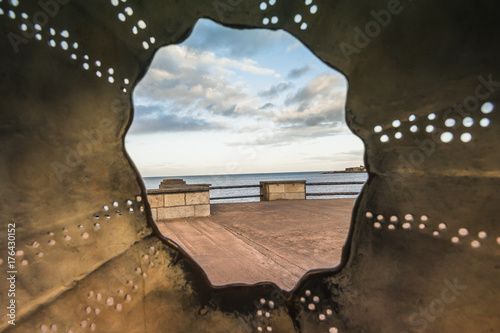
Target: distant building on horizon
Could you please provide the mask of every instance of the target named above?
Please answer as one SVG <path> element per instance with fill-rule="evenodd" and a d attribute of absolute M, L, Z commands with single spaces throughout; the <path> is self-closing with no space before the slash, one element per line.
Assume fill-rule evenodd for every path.
<path fill-rule="evenodd" d="M 349 173 L 355 173 L 362 172 L 366 172 L 366 168 L 362 165 L 358 167 L 352 167 L 346 168 L 344 172 Z"/>

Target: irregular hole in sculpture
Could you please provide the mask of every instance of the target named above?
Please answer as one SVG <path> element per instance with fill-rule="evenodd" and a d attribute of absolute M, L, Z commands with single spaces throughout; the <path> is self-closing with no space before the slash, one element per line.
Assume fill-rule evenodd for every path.
<path fill-rule="evenodd" d="M 332 154 L 339 153 L 345 159 L 356 159 L 356 164 L 362 161 L 363 147 L 360 140 L 349 131 L 344 121 L 344 112 L 347 84 L 345 77 L 323 64 L 299 42 L 283 31 L 254 30 L 240 31 L 228 29 L 206 20 L 201 20 L 196 26 L 192 35 L 182 44 L 168 46 L 158 50 L 148 72 L 134 91 L 135 117 L 126 139 L 127 150 L 144 176 L 166 176 L 146 178 L 146 188 L 157 189 L 159 182 L 168 175 L 212 174 L 217 176 L 181 177 L 190 184 L 205 183 L 216 185 L 229 184 L 229 174 L 241 174 L 267 171 L 267 164 L 280 168 L 293 166 L 298 156 L 305 155 L 316 170 L 321 170 L 322 160 L 333 160 Z M 342 234 L 332 237 L 328 228 L 300 227 L 305 232 L 292 236 L 303 242 L 282 255 L 293 256 L 295 261 L 317 261 L 314 267 L 299 264 L 304 273 L 309 269 L 333 267 L 340 261 L 341 248 L 347 236 L 354 201 L 351 195 L 343 210 Z M 166 219 L 177 218 L 181 209 L 195 215 L 197 210 L 206 209 L 200 201 L 192 207 L 177 209 L 199 199 L 190 194 L 175 193 L 158 199 L 149 198 L 152 216 L 165 236 L 182 245 L 190 240 L 175 234 L 173 222 L 163 223 Z M 261 264 L 234 261 L 234 265 L 247 267 L 235 280 L 217 278 L 215 272 L 206 272 L 214 284 L 242 282 L 250 283 L 271 280 L 285 289 L 291 289 L 299 279 L 291 274 L 282 274 L 263 269 Z M 248 232 L 251 238 L 256 235 L 251 226 L 245 231 L 235 231 L 242 226 L 222 218 L 216 222 L 214 216 L 232 204 L 211 202 L 213 228 L 230 234 L 234 246 L 243 245 L 250 252 L 262 257 L 260 250 L 245 243 L 236 235 Z M 314 157 L 313 151 L 318 151 L 321 146 L 327 153 L 321 158 Z M 266 225 L 267 235 L 281 232 L 271 225 Z M 343 179 L 341 174 L 318 176 L 324 179 Z M 253 176 L 255 185 L 271 176 Z M 315 246 L 304 242 L 306 237 L 316 237 Z M 244 185 L 251 180 L 242 175 L 241 183 L 229 185 Z M 302 24 L 305 16 L 297 14 L 294 20 Z M 269 23 L 276 24 L 280 18 L 269 16 Z M 366 173 L 356 175 L 362 181 L 366 180 Z M 317 192 L 331 191 L 324 187 L 313 190 Z M 264 256 L 261 261 L 272 264 L 272 260 Z M 189 254 L 196 259 L 201 256 L 195 252 Z M 345 186 L 336 191 L 349 192 Z M 305 58 L 303 63 L 297 63 L 297 58 Z M 342 151 L 343 147 L 350 147 L 349 151 Z M 360 183 L 354 191 L 362 189 Z M 249 269 L 253 271 L 242 277 Z M 225 243 L 228 250 L 233 248 Z M 254 242 L 268 241 L 259 239 Z M 138 27 L 143 28 L 139 20 Z"/>

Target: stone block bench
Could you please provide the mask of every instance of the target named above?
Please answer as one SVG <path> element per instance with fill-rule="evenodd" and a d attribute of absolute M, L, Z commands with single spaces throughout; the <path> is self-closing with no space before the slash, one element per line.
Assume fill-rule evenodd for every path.
<path fill-rule="evenodd" d="M 288 200 L 306 200 L 305 180 L 292 180 L 290 181 L 264 181 L 260 182 L 260 187 L 261 201 Z"/>
<path fill-rule="evenodd" d="M 203 217 L 210 216 L 210 198 L 209 193 L 210 185 L 206 184 L 188 185 L 179 183 L 168 185 L 164 180 L 160 189 L 156 189 L 148 190 L 147 193 L 153 217 L 157 221 L 179 218 L 194 217 Z"/>

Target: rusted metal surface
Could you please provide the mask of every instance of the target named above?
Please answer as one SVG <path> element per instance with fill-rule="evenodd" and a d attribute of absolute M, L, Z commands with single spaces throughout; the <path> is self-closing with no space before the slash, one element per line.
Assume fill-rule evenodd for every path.
<path fill-rule="evenodd" d="M 500 2 L 493 1 L 326 1 L 269 1 L 261 11 L 261 1 L 82 1 L 0 1 L 0 100 L 1 110 L 0 129 L 1 225 L 0 330 L 7 332 L 126 332 L 360 332 L 500 332 L 499 313 L 500 206 L 496 204 L 500 182 L 499 115 Z M 145 73 L 157 48 L 185 40 L 202 16 L 235 28 L 284 29 L 296 37 L 325 63 L 345 74 L 350 84 L 345 115 L 350 129 L 364 141 L 369 179 L 355 205 L 352 225 L 340 265 L 336 269 L 309 272 L 289 294 L 269 283 L 213 288 L 198 265 L 173 242 L 163 238 L 153 223 L 141 178 L 124 149 L 123 138 L 133 118 L 131 91 Z M 8 233 L 14 223 L 16 243 L 15 326 L 9 324 L 8 267 Z M 38 21 L 39 32 L 22 23 Z M 473 127 L 462 125 L 465 117 L 473 118 Z M 123 23 L 119 18 L 127 12 L 134 11 Z M 299 25 L 293 21 L 297 13 L 303 16 Z M 145 27 L 133 35 L 133 26 Z"/>

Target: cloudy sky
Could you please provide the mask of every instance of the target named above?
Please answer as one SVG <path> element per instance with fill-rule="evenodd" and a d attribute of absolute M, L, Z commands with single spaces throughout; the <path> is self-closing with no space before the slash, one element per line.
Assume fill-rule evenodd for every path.
<path fill-rule="evenodd" d="M 135 119 L 126 138 L 127 149 L 143 176 L 169 176 L 338 170 L 362 164 L 363 143 L 345 127 L 344 110 L 347 83 L 345 78 L 325 65 L 288 33 L 281 31 L 228 29 L 207 20 L 200 20 L 191 36 L 182 44 L 165 47 L 158 51 L 147 74 L 134 91 Z"/>

